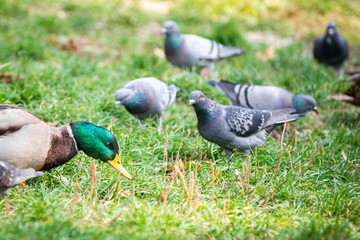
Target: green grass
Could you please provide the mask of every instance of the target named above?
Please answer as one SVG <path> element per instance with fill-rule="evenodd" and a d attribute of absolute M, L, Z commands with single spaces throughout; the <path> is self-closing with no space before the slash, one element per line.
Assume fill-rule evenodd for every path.
<path fill-rule="evenodd" d="M 0 73 L 11 74 L 19 79 L 7 84 L 0 82 L 0 103 L 20 105 L 48 121 L 60 124 L 78 120 L 88 121 L 109 128 L 118 138 L 123 163 L 135 180 L 130 181 L 118 176 L 110 166 L 94 160 L 97 169 L 95 194 L 90 199 L 90 158 L 81 152 L 68 163 L 45 173 L 43 177 L 27 181 L 25 188 L 16 187 L 5 197 L 0 200 L 0 239 L 359 239 L 360 221 L 360 159 L 359 108 L 326 99 L 329 94 L 343 90 L 347 87 L 332 69 L 318 64 L 311 58 L 311 39 L 324 32 L 324 25 L 330 17 L 339 23 L 339 29 L 348 39 L 353 53 L 359 52 L 359 27 L 354 20 L 360 9 L 355 1 L 321 4 L 317 1 L 296 1 L 292 4 L 276 1 L 268 6 L 259 0 L 247 5 L 242 1 L 226 1 L 221 9 L 217 1 L 211 1 L 207 8 L 202 7 L 205 1 L 174 1 L 167 13 L 145 10 L 140 1 L 47 1 L 0 0 L 0 64 L 12 63 L 0 69 Z M 161 23 L 168 18 L 176 20 L 184 32 L 192 32 L 245 48 L 247 55 L 219 62 L 211 77 L 247 83 L 277 85 L 298 93 L 305 93 L 315 96 L 321 115 L 311 114 L 289 126 L 283 144 L 270 137 L 265 144 L 255 150 L 249 159 L 237 153 L 229 163 L 220 148 L 201 139 L 196 128 L 196 118 L 192 108 L 187 105 L 189 92 L 199 89 L 223 104 L 230 104 L 228 99 L 208 85 L 197 74 L 173 67 L 155 51 L 163 47 L 163 37 L 159 34 Z M 162 133 L 158 134 L 155 124 L 150 120 L 143 126 L 123 108 L 114 109 L 114 92 L 128 81 L 149 75 L 170 83 L 174 83 L 181 88 L 176 102 L 166 110 Z M 278 50 L 274 58 L 264 62 L 257 59 L 256 53 L 264 53 L 268 46 L 255 44 L 246 40 L 245 31 L 268 30 L 280 36 L 288 37 L 297 36 L 293 44 Z M 69 38 L 84 42 L 85 46 L 78 51 L 65 51 L 60 45 Z M 359 69 L 359 56 L 353 54 L 346 69 Z M 184 166 L 176 171 L 180 159 Z"/>

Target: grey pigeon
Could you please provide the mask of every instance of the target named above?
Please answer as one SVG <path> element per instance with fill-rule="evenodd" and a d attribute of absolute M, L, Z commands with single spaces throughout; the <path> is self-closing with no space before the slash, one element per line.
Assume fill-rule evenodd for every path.
<path fill-rule="evenodd" d="M 318 113 L 316 102 L 314 98 L 310 96 L 301 94 L 296 95 L 284 89 L 274 86 L 262 86 L 243 84 L 237 84 L 224 80 L 217 82 L 209 79 L 208 83 L 226 94 L 231 100 L 233 105 L 254 109 L 267 110 L 272 110 L 286 108 L 295 108 L 297 113 L 304 113 L 311 110 Z"/>
<path fill-rule="evenodd" d="M 354 83 L 354 84 L 347 89 L 347 90 L 342 93 L 339 93 L 331 95 L 330 98 L 336 100 L 344 101 L 356 106 L 360 106 L 360 71 L 356 72 L 350 73 L 347 73 L 351 75 L 348 79 L 348 81 L 350 81 Z"/>
<path fill-rule="evenodd" d="M 163 115 L 165 109 L 175 100 L 177 91 L 180 89 L 173 84 L 169 85 L 157 79 L 149 77 L 150 78 L 140 78 L 132 81 L 128 83 L 122 88 L 118 90 L 115 94 L 115 100 L 116 98 L 115 106 L 124 105 L 127 111 L 139 119 L 143 123 L 145 119 L 150 118 L 157 120 L 158 127 L 158 131 L 161 131 L 162 120 L 161 116 Z"/>
<path fill-rule="evenodd" d="M 40 176 L 44 175 L 43 174 L 43 173 L 39 171 L 35 171 L 34 169 L 30 168 L 23 169 L 17 168 L 12 165 L 9 163 L 2 161 L 0 161 L 0 196 L 4 195 L 13 187 L 28 179 Z"/>
<path fill-rule="evenodd" d="M 166 34 L 165 43 L 165 54 L 168 61 L 173 64 L 180 67 L 192 67 L 197 66 L 211 70 L 214 68 L 214 63 L 222 59 L 243 54 L 245 51 L 239 48 L 235 47 L 225 46 L 213 40 L 210 40 L 196 35 L 190 34 L 181 34 L 180 29 L 174 21 L 168 20 L 163 24 L 162 28 L 162 32 Z"/>
<path fill-rule="evenodd" d="M 337 68 L 339 75 L 343 75 L 343 71 L 342 67 L 344 62 L 348 57 L 349 53 L 349 49 L 347 41 L 337 32 L 336 25 L 335 23 L 329 23 L 326 30 L 325 35 L 319 37 L 315 40 L 314 44 L 313 53 L 316 60 L 321 63 L 332 66 Z"/>
<path fill-rule="evenodd" d="M 224 148 L 228 155 L 234 151 L 244 152 L 245 154 L 249 154 L 249 150 L 265 143 L 268 132 L 272 130 L 276 125 L 281 124 L 287 121 L 293 121 L 305 115 L 306 114 L 293 114 L 296 110 L 292 108 L 273 110 L 262 110 L 250 109 L 237 106 L 227 106 L 221 105 L 209 99 L 200 91 L 193 91 L 190 95 L 190 99 L 189 103 L 192 104 L 196 113 L 198 121 L 197 127 L 201 136 L 207 140 L 216 144 Z"/>

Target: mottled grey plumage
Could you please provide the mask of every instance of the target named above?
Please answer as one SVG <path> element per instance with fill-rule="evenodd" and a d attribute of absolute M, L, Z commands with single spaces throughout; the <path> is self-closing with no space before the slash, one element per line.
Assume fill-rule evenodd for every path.
<path fill-rule="evenodd" d="M 190 95 L 190 104 L 192 104 L 196 113 L 198 121 L 197 125 L 200 135 L 209 141 L 215 143 L 224 148 L 227 152 L 240 151 L 248 154 L 250 149 L 251 149 L 264 144 L 268 132 L 272 130 L 276 125 L 284 123 L 286 121 L 293 121 L 305 115 L 306 114 L 292 114 L 296 110 L 292 108 L 273 110 L 260 110 L 244 108 L 237 106 L 223 106 L 209 99 L 200 91 L 193 91 Z"/>
<path fill-rule="evenodd" d="M 116 106 L 120 105 L 124 105 L 127 111 L 133 115 L 140 119 L 141 123 L 147 118 L 151 118 L 158 121 L 158 130 L 161 130 L 162 121 L 161 117 L 165 109 L 172 103 L 173 103 L 176 97 L 176 93 L 180 89 L 173 84 L 169 85 L 161 81 L 154 78 L 140 78 L 130 82 L 116 92 L 115 95 L 116 103 L 115 101 Z"/>
<path fill-rule="evenodd" d="M 39 171 L 35 171 L 34 169 L 30 168 L 23 169 L 17 168 L 12 165 L 9 163 L 2 161 L 0 161 L 0 196 L 4 195 L 13 187 L 28 179 L 40 176 L 44 175 L 43 174 L 43 173 Z"/>
<path fill-rule="evenodd" d="M 315 41 L 313 50 L 314 58 L 321 63 L 328 65 L 333 66 L 337 68 L 339 74 L 342 75 L 343 71 L 342 67 L 344 62 L 347 58 L 349 54 L 349 49 L 347 41 L 337 32 L 336 25 L 335 23 L 329 23 L 326 30 L 325 35 L 318 37 Z"/>
<path fill-rule="evenodd" d="M 239 106 L 253 109 L 268 110 L 272 110 L 286 108 L 295 108 L 297 113 L 304 113 L 311 110 L 318 113 L 315 99 L 310 96 L 301 94 L 296 95 L 284 89 L 274 86 L 262 86 L 243 84 L 236 84 L 228 81 L 222 80 L 219 82 L 209 80 L 208 83 L 223 92 L 229 97 L 233 104 Z"/>
<path fill-rule="evenodd" d="M 192 67 L 197 66 L 204 68 L 213 69 L 215 62 L 225 58 L 227 58 L 245 53 L 245 51 L 237 47 L 233 47 L 225 46 L 215 41 L 204 38 L 196 35 L 190 34 L 181 34 L 178 25 L 173 21 L 169 20 L 164 23 L 162 28 L 162 32 L 166 34 L 165 43 L 165 54 L 168 61 L 173 64 L 180 67 Z"/>

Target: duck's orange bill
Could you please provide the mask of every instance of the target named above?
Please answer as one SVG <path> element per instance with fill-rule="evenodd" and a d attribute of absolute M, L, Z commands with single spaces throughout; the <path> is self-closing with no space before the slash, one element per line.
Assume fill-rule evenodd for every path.
<path fill-rule="evenodd" d="M 116 154 L 115 158 L 112 160 L 110 160 L 107 162 L 121 174 L 123 175 L 130 180 L 132 180 L 132 177 L 131 176 L 123 166 L 122 166 L 120 158 L 118 154 Z"/>

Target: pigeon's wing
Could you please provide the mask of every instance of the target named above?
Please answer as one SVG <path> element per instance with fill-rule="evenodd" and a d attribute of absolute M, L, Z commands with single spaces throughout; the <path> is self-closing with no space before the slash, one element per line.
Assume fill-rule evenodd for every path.
<path fill-rule="evenodd" d="M 265 111 L 249 109 L 244 108 L 235 106 L 227 106 L 223 109 L 225 109 L 225 121 L 229 128 L 231 132 L 238 136 L 242 137 L 246 137 L 256 133 L 260 131 L 266 127 L 266 123 L 270 119 L 272 115 L 270 111 Z"/>
<path fill-rule="evenodd" d="M 293 121 L 305 116 L 307 114 L 305 113 L 298 113 L 300 114 L 295 113 L 296 111 L 296 109 L 292 108 L 283 108 L 285 109 L 280 109 L 269 111 L 267 111 L 271 113 L 271 117 L 268 118 L 265 122 L 263 126 L 265 128 L 270 127 L 274 125 L 283 124 L 281 123 Z"/>
<path fill-rule="evenodd" d="M 182 34 L 185 45 L 188 50 L 192 54 L 194 58 L 198 59 L 201 61 L 216 61 L 216 60 L 233 56 L 241 54 L 245 52 L 240 48 L 224 46 L 216 41 L 207 39 L 196 35 L 190 34 Z"/>
<path fill-rule="evenodd" d="M 164 109 L 170 105 L 175 99 L 176 93 L 178 89 L 178 88 L 173 85 L 170 85 L 159 80 L 155 78 L 148 78 L 144 79 L 146 81 L 146 85 L 144 91 L 146 91 L 148 95 L 149 96 L 155 101 L 158 103 L 161 103 L 161 105 Z"/>
<path fill-rule="evenodd" d="M 248 109 L 234 106 L 226 106 L 225 109 L 226 114 L 225 116 L 225 120 L 229 127 L 231 132 L 235 133 L 237 136 L 246 137 L 256 133 L 262 130 L 269 130 L 274 126 L 286 122 L 293 121 L 306 115 L 306 113 L 296 114 L 293 113 L 297 111 L 293 108 L 290 108 L 274 110 L 271 111 L 265 110 Z"/>

